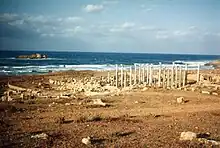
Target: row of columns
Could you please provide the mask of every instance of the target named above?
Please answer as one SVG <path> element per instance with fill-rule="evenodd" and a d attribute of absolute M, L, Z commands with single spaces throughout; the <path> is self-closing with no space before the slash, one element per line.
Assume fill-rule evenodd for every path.
<path fill-rule="evenodd" d="M 187 76 L 188 68 L 187 63 L 184 67 L 184 65 L 177 65 L 173 62 L 172 66 L 166 67 L 159 63 L 159 65 L 145 64 L 134 64 L 134 67 L 132 66 L 125 68 L 122 64 L 120 65 L 116 64 L 116 66 L 115 75 L 112 83 L 111 84 L 116 86 L 117 87 L 124 87 L 143 84 L 150 86 L 156 86 L 166 88 L 168 87 L 173 88 L 177 88 L 184 87 L 187 83 Z M 200 73 L 200 67 L 198 64 L 197 77 L 197 82 L 199 82 L 200 76 L 199 71 Z M 110 75 L 108 71 L 108 82 L 110 82 Z M 159 68 L 154 68 L 157 67 Z"/>

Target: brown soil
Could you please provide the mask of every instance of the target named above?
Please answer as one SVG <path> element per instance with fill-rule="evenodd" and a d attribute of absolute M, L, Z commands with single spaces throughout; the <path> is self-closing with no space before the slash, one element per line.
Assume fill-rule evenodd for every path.
<path fill-rule="evenodd" d="M 175 148 L 181 148 L 190 147 L 194 148 L 209 147 L 213 147 L 209 144 L 200 143 L 197 141 L 179 141 L 180 133 L 184 131 L 190 131 L 203 134 L 207 132 L 211 133 L 211 138 L 220 142 L 220 96 L 207 95 L 196 92 L 175 90 L 167 90 L 151 88 L 145 91 L 136 89 L 130 92 L 124 92 L 117 96 L 101 96 L 87 97 L 79 95 L 69 99 L 55 99 L 49 98 L 45 99 L 41 98 L 21 100 L 14 100 L 10 102 L 0 102 L 0 147 L 74 147 L 130 147 L 156 148 L 160 147 Z M 96 75 L 100 75 L 101 72 L 97 73 L 93 72 L 85 71 L 83 72 L 65 72 L 52 74 L 33 76 L 5 77 L 0 80 L 2 88 L 8 81 L 13 84 L 27 88 L 33 88 L 38 87 L 37 83 L 42 83 L 47 82 L 49 78 L 70 77 L 87 77 Z M 109 105 L 105 107 L 95 106 L 85 102 L 99 98 Z M 46 139 L 34 139 L 30 136 L 45 132 L 49 137 Z M 81 142 L 82 138 L 88 137 L 92 137 L 92 144 L 89 146 L 85 145 Z M 187 103 L 181 104 L 176 104 L 176 97 L 184 97 Z M 71 105 L 65 105 L 65 103 L 71 103 Z"/>

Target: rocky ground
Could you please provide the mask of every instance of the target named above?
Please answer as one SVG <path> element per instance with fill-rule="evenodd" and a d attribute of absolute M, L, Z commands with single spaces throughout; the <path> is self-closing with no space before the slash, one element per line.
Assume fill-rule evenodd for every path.
<path fill-rule="evenodd" d="M 53 73 L 42 75 L 28 76 L 0 77 L 1 88 L 0 117 L 0 147 L 156 147 L 172 147 L 176 148 L 181 147 L 220 147 L 220 70 L 201 71 L 201 84 L 195 84 L 196 75 L 196 71 L 190 71 L 189 77 L 191 84 L 181 89 L 166 89 L 153 87 L 139 86 L 130 87 L 122 89 L 118 89 L 110 85 L 112 77 L 107 84 L 107 73 L 103 72 L 83 71 L 73 71 Z"/>
<path fill-rule="evenodd" d="M 214 61 L 213 61 L 209 63 L 206 64 L 206 65 L 215 67 L 216 69 L 220 69 L 220 60 L 216 60 Z"/>

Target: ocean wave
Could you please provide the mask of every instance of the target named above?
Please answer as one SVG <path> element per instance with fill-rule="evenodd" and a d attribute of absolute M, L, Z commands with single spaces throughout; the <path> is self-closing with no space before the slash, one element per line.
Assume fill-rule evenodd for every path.
<path fill-rule="evenodd" d="M 9 73 L 14 71 L 6 70 L 0 70 L 1 73 Z"/>
<path fill-rule="evenodd" d="M 24 69 L 28 68 L 26 69 L 35 68 L 95 68 L 99 69 L 100 68 L 104 68 L 108 66 L 109 65 L 42 65 L 40 66 L 31 65 L 27 66 L 11 66 L 11 68 L 18 69 Z M 1 66 L 4 68 L 8 68 L 8 66 Z M 109 67 L 111 67 L 110 64 Z"/>
<path fill-rule="evenodd" d="M 63 64 L 65 65 L 43 65 L 37 66 L 37 65 L 19 66 L 0 66 L 0 69 L 5 69 L 9 68 L 14 69 L 58 69 L 82 69 L 86 70 L 103 69 L 111 69 L 116 67 L 116 64 L 92 64 L 74 65 L 68 65 Z M 181 62 L 176 62 L 175 61 L 176 65 L 183 66 L 186 64 L 189 66 L 187 67 L 194 67 L 199 65 L 201 66 L 205 66 L 206 62 L 207 63 L 211 61 L 202 62 L 200 61 L 196 62 L 192 62 L 188 61 L 187 62 L 183 61 L 180 63 Z M 141 66 L 145 66 L 150 65 L 152 64 L 137 64 L 136 62 L 137 67 Z M 162 64 L 163 67 L 168 67 L 172 66 L 172 64 Z M 131 66 L 134 67 L 134 65 L 123 65 L 124 68 L 130 68 Z M 158 67 L 161 65 L 157 64 L 153 64 L 154 67 Z M 117 64 L 119 68 L 120 66 L 121 68 L 121 64 Z"/>
<path fill-rule="evenodd" d="M 38 68 L 56 68 L 61 66 L 54 65 L 50 65 L 40 66 L 36 66 L 32 65 L 34 66 L 31 65 L 29 66 L 13 66 L 10 68 L 19 69 L 25 69 Z"/>
<path fill-rule="evenodd" d="M 105 65 L 48 65 L 36 66 L 32 65 L 26 66 L 11 66 L 7 67 L 5 66 L 0 68 L 0 72 L 3 73 L 13 73 L 17 74 L 34 73 L 42 73 L 42 72 L 46 73 L 50 71 L 57 71 L 74 70 L 94 70 L 98 71 L 109 70 L 113 70 L 115 69 L 115 65 L 109 65 L 103 64 Z M 8 70 L 9 69 L 11 70 Z"/>
<path fill-rule="evenodd" d="M 63 66 L 68 68 L 68 67 L 72 68 L 73 66 L 73 68 L 77 67 L 81 67 L 84 68 L 82 67 L 89 68 L 99 68 L 107 66 L 108 65 L 103 64 L 105 65 L 91 65 L 93 64 L 89 65 L 85 64 L 86 65 L 65 65 Z"/>
<path fill-rule="evenodd" d="M 182 61 L 178 60 L 173 62 L 176 64 L 181 64 L 185 65 L 186 64 L 190 66 L 199 66 L 197 65 L 203 66 L 208 63 L 212 61 L 211 60 L 207 61 L 209 60 L 199 61 Z"/>
<path fill-rule="evenodd" d="M 34 65 L 24 66 L 1 66 L 0 69 L 0 73 L 9 74 L 26 74 L 31 73 L 29 74 L 40 73 L 46 73 L 52 71 L 58 71 L 75 70 L 79 71 L 80 70 L 85 70 L 104 71 L 115 70 L 116 66 L 115 64 L 96 64 L 98 65 L 92 64 L 85 64 L 83 65 L 44 65 L 38 66 Z M 186 64 L 188 65 L 188 69 L 197 69 L 199 63 L 201 65 L 201 69 L 213 69 L 213 67 L 211 66 L 205 66 L 205 63 L 209 62 L 207 61 L 195 61 L 197 62 L 191 61 L 181 61 L 181 64 L 180 61 L 177 65 L 184 67 L 185 63 Z M 123 65 L 123 68 L 129 70 L 131 66 L 134 70 L 134 65 L 127 65 Z M 170 68 L 172 67 L 172 64 L 162 64 L 163 67 Z M 154 69 L 158 69 L 160 65 L 158 63 L 157 65 L 153 65 L 154 67 Z M 146 64 L 137 64 L 137 68 L 138 67 L 141 65 L 146 67 L 148 65 Z M 120 64 L 118 64 L 118 68 L 121 68 Z"/>
<path fill-rule="evenodd" d="M 9 68 L 9 66 L 0 66 L 0 69 L 5 69 Z"/>

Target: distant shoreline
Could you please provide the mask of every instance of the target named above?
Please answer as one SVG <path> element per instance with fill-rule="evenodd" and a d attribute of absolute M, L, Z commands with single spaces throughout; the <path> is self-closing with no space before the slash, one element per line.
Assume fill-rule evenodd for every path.
<path fill-rule="evenodd" d="M 32 53 L 36 53 L 35 51 L 21 51 L 23 52 L 17 51 L 12 52 L 10 51 L 4 51 L 6 52 L 1 51 L 0 58 L 0 75 L 9 75 L 38 74 L 42 74 L 50 72 L 59 71 L 77 70 L 78 71 L 84 70 L 105 71 L 115 70 L 116 64 L 123 64 L 125 69 L 130 69 L 131 66 L 135 64 L 150 64 L 157 65 L 161 62 L 163 66 L 167 67 L 171 66 L 172 62 L 185 66 L 187 63 L 189 69 L 197 69 L 199 63 L 201 69 L 213 69 L 213 66 L 205 66 L 205 64 L 209 63 L 216 60 L 216 59 L 220 59 L 220 56 L 200 55 L 184 55 L 164 54 L 130 53 L 119 53 L 83 52 L 53 52 L 47 51 L 37 52 L 42 55 L 48 55 L 49 58 L 45 59 L 16 59 L 17 56 L 22 55 L 31 55 Z"/>
<path fill-rule="evenodd" d="M 44 53 L 48 53 L 52 52 L 61 53 L 95 53 L 100 54 L 98 53 L 103 54 L 103 53 L 106 54 L 149 54 L 166 55 L 185 55 L 206 56 L 220 56 L 220 54 L 218 55 L 209 54 L 193 53 L 170 53 L 154 52 L 120 52 L 110 51 L 106 52 L 100 51 L 84 51 L 74 50 L 76 51 L 68 50 L 37 50 L 39 49 L 35 50 L 31 49 L 30 50 L 26 49 L 28 50 L 0 50 L 0 52 L 24 52 L 37 53 L 35 52 Z"/>

